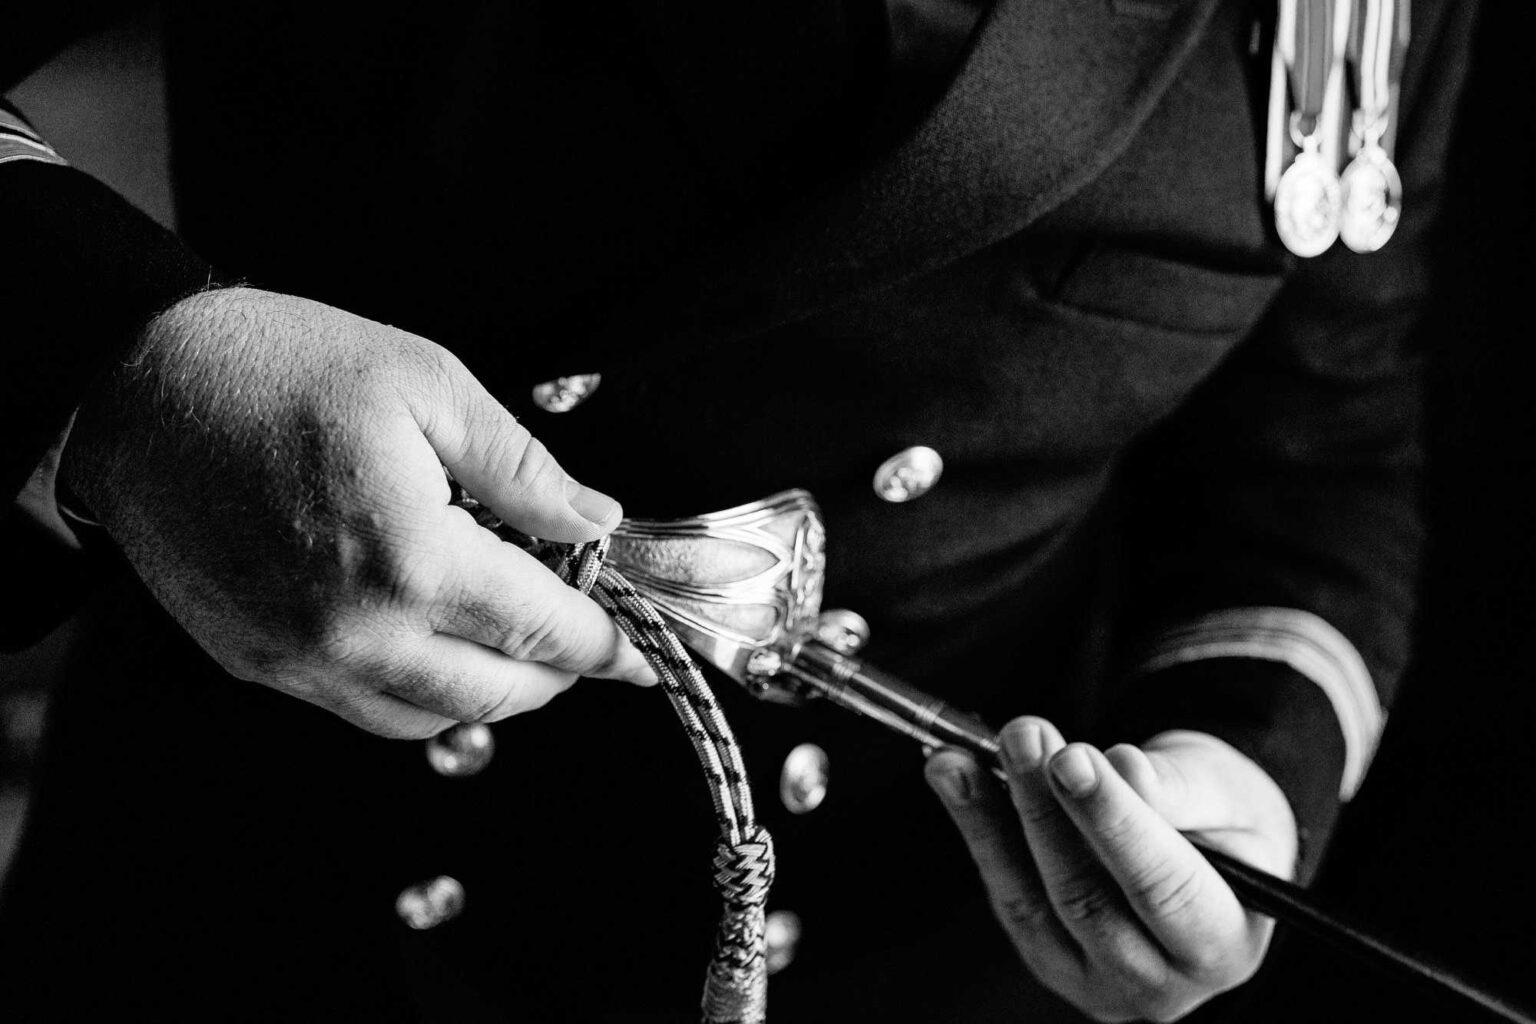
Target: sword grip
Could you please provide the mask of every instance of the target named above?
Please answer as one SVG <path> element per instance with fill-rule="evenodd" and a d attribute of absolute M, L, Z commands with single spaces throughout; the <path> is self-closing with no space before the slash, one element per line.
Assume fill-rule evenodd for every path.
<path fill-rule="evenodd" d="M 962 711 L 892 675 L 832 649 L 816 640 L 808 640 L 796 648 L 784 669 L 807 689 L 831 702 L 877 720 L 896 731 L 916 739 L 926 747 L 953 746 L 968 750 L 985 761 L 997 764 L 1000 753 L 995 731 L 978 717 Z"/>

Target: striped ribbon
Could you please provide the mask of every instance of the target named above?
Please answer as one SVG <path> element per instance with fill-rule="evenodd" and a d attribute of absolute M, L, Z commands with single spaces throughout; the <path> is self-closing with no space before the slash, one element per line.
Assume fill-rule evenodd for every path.
<path fill-rule="evenodd" d="M 49 145 L 21 118 L 0 107 L 0 164 L 25 160 L 63 165 L 67 162 Z"/>

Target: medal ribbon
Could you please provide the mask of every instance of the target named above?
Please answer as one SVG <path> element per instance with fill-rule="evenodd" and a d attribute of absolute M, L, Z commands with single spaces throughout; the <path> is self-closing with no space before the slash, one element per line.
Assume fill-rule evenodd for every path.
<path fill-rule="evenodd" d="M 1361 9 L 1356 19 L 1356 28 L 1350 38 L 1350 58 L 1355 74 L 1355 91 L 1360 117 L 1359 128 L 1362 144 L 1376 143 L 1386 134 L 1393 105 L 1393 93 L 1400 76 L 1408 41 L 1408 0 L 1361 0 Z"/>
<path fill-rule="evenodd" d="M 1294 108 L 1293 123 L 1298 140 L 1310 137 L 1316 132 L 1335 58 L 1334 34 L 1337 0 L 1280 0 L 1277 30 L 1277 43 L 1288 74 Z"/>

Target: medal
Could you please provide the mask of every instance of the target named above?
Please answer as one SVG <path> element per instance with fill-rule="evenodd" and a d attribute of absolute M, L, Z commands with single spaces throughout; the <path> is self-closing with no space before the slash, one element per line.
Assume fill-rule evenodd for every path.
<path fill-rule="evenodd" d="M 1356 253 L 1377 252 L 1393 235 L 1401 215 L 1402 192 L 1401 179 L 1387 149 L 1392 143 L 1401 66 L 1408 39 L 1408 0 L 1361 0 L 1349 47 L 1349 62 L 1356 104 L 1351 131 L 1351 151 L 1356 155 L 1343 173 L 1341 235 L 1345 244 Z"/>
<path fill-rule="evenodd" d="M 1348 36 L 1350 10 L 1334 0 L 1280 0 L 1276 34 L 1271 106 L 1270 166 L 1276 176 L 1269 192 L 1273 201 L 1276 233 L 1287 249 L 1299 257 L 1314 257 L 1328 250 L 1340 235 L 1343 207 L 1342 189 L 1338 174 L 1338 95 L 1342 88 L 1341 69 Z"/>
<path fill-rule="evenodd" d="M 1340 235 L 1341 207 L 1341 181 L 1312 140 L 1310 146 L 1302 151 L 1280 178 L 1274 202 L 1276 230 L 1283 244 L 1293 253 L 1302 257 L 1313 257 L 1325 252 Z"/>
<path fill-rule="evenodd" d="M 1392 161 L 1380 145 L 1366 145 L 1346 169 L 1341 179 L 1342 211 L 1340 234 L 1347 247 L 1358 253 L 1370 253 L 1379 250 L 1392 236 L 1400 219 L 1402 190 L 1400 177 Z"/>

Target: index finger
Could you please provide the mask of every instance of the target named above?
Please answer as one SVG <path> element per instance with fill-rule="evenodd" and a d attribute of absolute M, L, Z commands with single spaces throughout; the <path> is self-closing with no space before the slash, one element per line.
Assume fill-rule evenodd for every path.
<path fill-rule="evenodd" d="M 1083 968 L 1081 948 L 1056 917 L 1021 830 L 1002 791 L 981 772 L 972 754 L 953 748 L 941 748 L 925 764 L 925 776 L 938 795 L 968 847 L 996 913 L 1021 955 L 1028 961 L 1081 977 Z"/>
<path fill-rule="evenodd" d="M 475 524 L 469 515 L 457 511 L 447 516 L 448 542 L 452 550 L 447 604 L 438 613 L 437 631 L 481 643 L 517 660 L 536 662 L 584 676 L 625 680 L 640 685 L 654 685 L 656 678 L 646 661 L 595 601 L 566 584 L 533 556 Z"/>
<path fill-rule="evenodd" d="M 1171 955 L 1189 965 L 1208 966 L 1216 953 L 1247 946 L 1247 916 L 1233 892 L 1199 851 L 1142 799 L 1097 748 L 1077 742 L 1060 751 L 1050 762 L 1050 775 L 1061 804 L 1105 868 L 1124 893 L 1132 910 Z"/>

